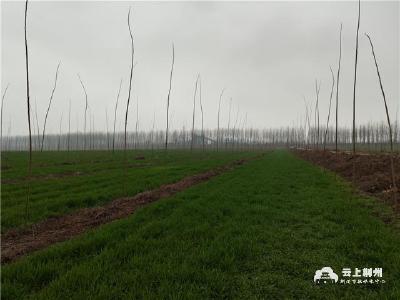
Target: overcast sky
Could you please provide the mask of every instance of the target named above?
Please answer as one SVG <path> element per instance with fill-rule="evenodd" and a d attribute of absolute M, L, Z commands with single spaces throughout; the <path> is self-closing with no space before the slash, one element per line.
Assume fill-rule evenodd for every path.
<path fill-rule="evenodd" d="M 239 111 L 239 121 L 247 114 L 247 125 L 258 128 L 276 127 L 296 124 L 305 118 L 304 97 L 315 106 L 315 80 L 321 81 L 320 105 L 322 118 L 326 119 L 331 82 L 330 65 L 336 74 L 339 50 L 339 27 L 343 21 L 343 49 L 339 104 L 339 122 L 346 126 L 351 124 L 357 8 L 357 2 L 111 2 L 31 2 L 28 11 L 28 36 L 30 63 L 31 97 L 33 108 L 36 101 L 39 121 L 42 127 L 57 64 L 61 61 L 59 79 L 48 121 L 47 131 L 52 134 L 58 132 L 60 118 L 63 113 L 63 131 L 67 131 L 69 99 L 72 107 L 71 122 L 72 131 L 78 128 L 83 131 L 84 95 L 77 76 L 78 72 L 87 88 L 90 109 L 95 118 L 95 129 L 105 131 L 106 109 L 111 127 L 119 81 L 123 80 L 118 116 L 117 129 L 123 129 L 122 121 L 127 99 L 130 61 L 130 40 L 127 24 L 127 14 L 130 5 L 133 10 L 132 17 L 136 66 L 133 77 L 133 90 L 128 127 L 131 131 L 135 127 L 137 99 L 139 99 L 139 129 L 151 129 L 154 113 L 158 130 L 165 127 L 165 111 L 171 61 L 171 43 L 175 43 L 175 66 L 172 85 L 171 110 L 172 128 L 191 127 L 191 115 L 195 82 L 198 72 L 202 79 L 202 97 L 206 127 L 213 128 L 217 127 L 217 114 L 219 95 L 223 87 L 227 88 L 222 101 L 221 118 L 222 127 L 227 125 L 230 98 L 232 98 L 232 120 Z M 357 97 L 357 123 L 385 120 L 384 109 L 370 47 L 364 33 L 369 33 L 373 40 L 389 105 L 394 120 L 399 104 L 399 2 L 362 2 Z M 24 2 L 7 2 L 1 1 L 2 91 L 10 83 L 4 106 L 3 130 L 6 135 L 11 123 L 11 134 L 27 134 L 24 44 L 23 24 L 24 20 Z M 199 109 L 196 118 L 196 127 L 201 127 Z"/>

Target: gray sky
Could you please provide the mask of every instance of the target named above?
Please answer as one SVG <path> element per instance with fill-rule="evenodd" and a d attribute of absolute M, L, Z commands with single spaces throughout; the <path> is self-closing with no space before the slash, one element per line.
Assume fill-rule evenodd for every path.
<path fill-rule="evenodd" d="M 303 96 L 315 106 L 315 78 L 321 81 L 320 105 L 322 120 L 326 118 L 331 83 L 329 66 L 337 71 L 340 22 L 343 22 L 343 45 L 339 119 L 342 125 L 350 125 L 352 113 L 352 88 L 354 73 L 354 54 L 357 11 L 357 2 L 123 2 L 58 2 L 30 2 L 28 14 L 28 36 L 30 60 L 31 100 L 36 101 L 40 127 L 42 125 L 53 83 L 57 63 L 61 61 L 59 79 L 48 121 L 47 132 L 58 133 L 60 116 L 63 112 L 63 131 L 67 130 L 68 104 L 70 98 L 72 103 L 71 130 L 83 129 L 84 95 L 77 77 L 79 72 L 87 88 L 89 105 L 96 119 L 95 126 L 97 130 L 106 130 L 105 110 L 108 110 L 110 128 L 113 117 L 113 109 L 121 77 L 123 82 L 118 115 L 117 129 L 123 129 L 122 121 L 127 98 L 130 60 L 130 40 L 127 25 L 127 14 L 130 5 L 133 9 L 132 19 L 136 50 L 135 59 L 137 63 L 133 78 L 133 95 L 128 126 L 131 131 L 136 123 L 136 102 L 139 97 L 139 129 L 151 129 L 154 111 L 156 118 L 156 128 L 163 129 L 165 125 L 165 110 L 171 60 L 171 42 L 175 43 L 175 64 L 171 100 L 172 128 L 190 127 L 194 88 L 197 72 L 202 76 L 202 95 L 206 127 L 216 128 L 219 95 L 222 88 L 226 88 L 222 104 L 221 121 L 222 127 L 227 125 L 229 100 L 232 96 L 232 120 L 239 108 L 239 119 L 248 114 L 248 126 L 263 128 L 297 124 L 305 115 Z M 360 41 L 357 98 L 357 123 L 385 120 L 384 109 L 369 44 L 363 32 L 372 36 L 393 120 L 399 103 L 399 2 L 362 2 L 361 10 Z M 12 134 L 27 134 L 25 72 L 23 23 L 24 19 L 24 2 L 1 2 L 2 48 L 2 90 L 10 83 L 4 106 L 3 130 L 6 135 L 11 120 Z M 196 127 L 200 127 L 200 110 L 196 115 Z"/>

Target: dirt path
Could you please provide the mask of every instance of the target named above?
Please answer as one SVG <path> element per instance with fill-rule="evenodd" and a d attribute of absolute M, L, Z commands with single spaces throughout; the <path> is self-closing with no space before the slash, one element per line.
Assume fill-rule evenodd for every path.
<path fill-rule="evenodd" d="M 88 230 L 109 222 L 126 217 L 134 212 L 137 208 L 152 202 L 168 197 L 199 183 L 207 181 L 211 178 L 233 169 L 238 166 L 254 158 L 237 160 L 226 165 L 195 175 L 186 177 L 175 183 L 163 185 L 155 189 L 138 194 L 133 197 L 129 197 L 117 199 L 103 206 L 94 207 L 81 209 L 67 215 L 51 218 L 33 225 L 28 229 L 23 230 L 14 229 L 10 230 L 4 234 L 1 239 L 1 260 L 2 264 L 14 261 L 20 257 L 37 250 L 45 248 L 55 243 L 67 240 Z"/>

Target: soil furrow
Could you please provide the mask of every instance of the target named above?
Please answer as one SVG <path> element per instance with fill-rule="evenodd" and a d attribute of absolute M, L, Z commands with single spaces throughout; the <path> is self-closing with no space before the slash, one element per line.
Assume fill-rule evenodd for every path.
<path fill-rule="evenodd" d="M 133 213 L 137 208 L 147 204 L 175 194 L 192 186 L 208 180 L 227 171 L 231 170 L 237 166 L 241 165 L 251 159 L 241 159 L 220 167 L 198 174 L 186 177 L 175 183 L 163 185 L 155 189 L 138 194 L 132 197 L 120 198 L 101 206 L 80 209 L 70 214 L 65 215 L 48 219 L 33 225 L 26 229 L 12 229 L 3 234 L 1 241 L 1 260 L 2 264 L 11 262 L 25 255 L 47 247 L 55 243 L 67 240 L 88 230 L 109 222 L 126 217 Z"/>

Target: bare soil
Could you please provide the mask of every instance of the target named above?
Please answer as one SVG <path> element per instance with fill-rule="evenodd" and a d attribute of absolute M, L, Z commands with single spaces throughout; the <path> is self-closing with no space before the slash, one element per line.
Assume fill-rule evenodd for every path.
<path fill-rule="evenodd" d="M 67 240 L 88 230 L 109 222 L 126 217 L 133 213 L 137 208 L 147 204 L 175 194 L 196 184 L 207 181 L 209 179 L 243 164 L 250 159 L 245 160 L 241 159 L 220 167 L 195 175 L 186 177 L 175 183 L 163 185 L 155 189 L 138 194 L 133 197 L 129 197 L 117 199 L 103 206 L 80 209 L 70 214 L 57 217 L 53 217 L 31 226 L 27 229 L 12 229 L 5 233 L 1 238 L 1 263 L 7 263 L 12 262 L 22 256 L 37 250 L 45 248 L 55 243 Z"/>
<path fill-rule="evenodd" d="M 362 191 L 370 195 L 378 198 L 395 207 L 394 198 L 395 193 L 397 196 L 397 201 L 400 201 L 400 154 L 395 154 L 394 159 L 395 179 L 397 191 L 393 188 L 390 158 L 390 154 L 379 154 L 361 153 L 354 155 L 348 152 L 340 152 L 336 153 L 332 151 L 304 150 L 294 150 L 296 155 L 315 164 L 337 173 L 344 178 L 356 185 Z"/>

